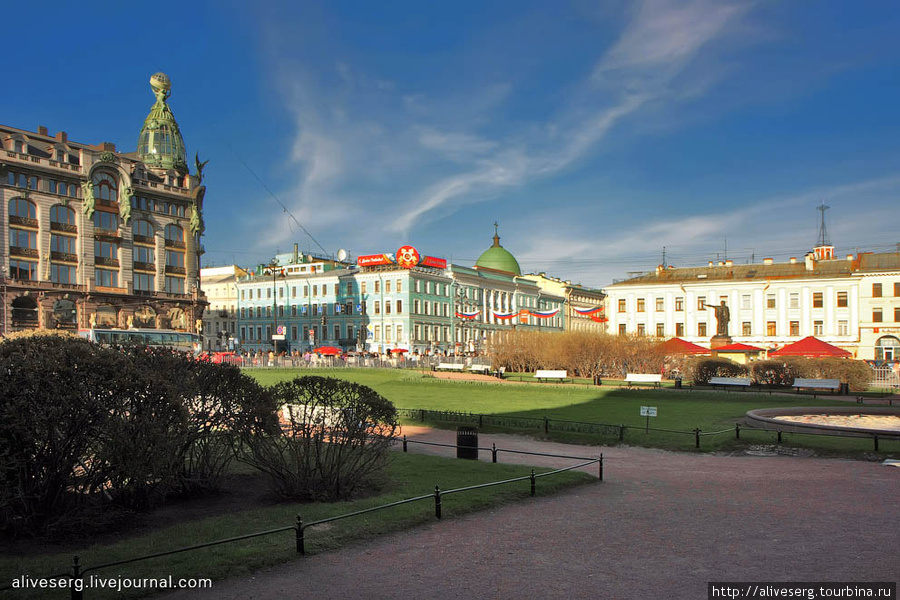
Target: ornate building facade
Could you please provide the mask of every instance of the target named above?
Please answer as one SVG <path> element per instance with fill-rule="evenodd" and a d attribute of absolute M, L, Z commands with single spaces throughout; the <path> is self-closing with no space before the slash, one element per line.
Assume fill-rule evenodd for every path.
<path fill-rule="evenodd" d="M 43 126 L 35 132 L 0 125 L 0 206 L 2 223 L 0 246 L 3 297 L 0 334 L 29 329 L 151 328 L 198 332 L 205 303 L 199 284 L 200 238 L 203 232 L 202 207 L 206 187 L 202 185 L 202 164 L 197 159 L 197 173 L 189 174 L 184 144 L 176 121 L 168 105 L 171 83 L 166 75 L 158 72 L 149 80 L 156 99 L 140 132 L 137 152 L 120 152 L 109 142 L 91 145 L 69 140 L 65 131 L 52 134 Z"/>

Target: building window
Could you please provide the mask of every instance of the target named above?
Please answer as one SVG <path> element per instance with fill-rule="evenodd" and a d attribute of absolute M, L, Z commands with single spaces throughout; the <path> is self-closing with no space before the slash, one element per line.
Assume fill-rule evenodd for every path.
<path fill-rule="evenodd" d="M 872 297 L 876 298 L 881 297 L 882 297 L 882 284 L 880 283 L 873 283 L 872 286 Z"/>
<path fill-rule="evenodd" d="M 624 335 L 627 333 L 626 324 L 619 324 L 618 329 L 619 335 Z"/>
<path fill-rule="evenodd" d="M 893 286 L 894 290 L 894 296 L 896 297 L 900 297 L 900 282 L 894 282 Z"/>
<path fill-rule="evenodd" d="M 684 323 L 677 323 L 676 322 L 675 327 L 676 336 L 681 337 L 685 336 L 684 335 Z"/>
<path fill-rule="evenodd" d="M 380 325 L 375 325 L 374 328 L 374 341 L 376 342 L 380 342 L 381 340 L 381 329 Z M 427 332 L 427 327 L 426 330 Z"/>
<path fill-rule="evenodd" d="M 391 293 L 391 280 L 386 280 L 385 283 L 385 293 Z M 386 340 L 389 341 L 391 340 Z"/>
<path fill-rule="evenodd" d="M 397 278 L 396 283 L 396 292 L 401 294 L 402 290 L 402 280 Z M 399 338 L 399 333 L 398 335 L 398 340 Z"/>
<path fill-rule="evenodd" d="M 741 298 L 741 308 L 744 309 L 750 309 L 751 307 L 751 295 L 749 294 L 744 294 Z"/>
<path fill-rule="evenodd" d="M 374 304 L 374 314 L 380 314 L 380 310 L 381 306 L 380 305 L 380 301 L 375 301 Z"/>
<path fill-rule="evenodd" d="M 645 312 L 645 299 L 643 298 L 638 298 L 637 301 L 637 312 L 641 312 L 639 313 Z"/>
<path fill-rule="evenodd" d="M 839 320 L 838 323 L 838 334 L 844 336 L 849 335 L 849 322 L 846 320 Z"/>
<path fill-rule="evenodd" d="M 665 325 L 662 323 L 657 323 L 656 326 L 656 336 L 661 338 L 665 336 Z"/>
<path fill-rule="evenodd" d="M 9 233 L 10 239 L 9 244 L 12 248 L 16 248 L 22 250 L 31 250 L 35 252 L 37 251 L 37 232 L 35 231 L 25 230 L 10 228 Z M 35 258 L 37 257 L 35 253 Z"/>
<path fill-rule="evenodd" d="M 385 303 L 385 314 L 391 314 L 392 304 L 391 300 L 386 300 Z"/>
<path fill-rule="evenodd" d="M 396 300 L 396 313 L 398 314 L 402 314 L 402 300 L 397 299 L 399 300 Z"/>
<path fill-rule="evenodd" d="M 413 304 L 413 314 L 421 314 L 420 311 L 420 300 L 416 299 L 414 299 Z"/>
<path fill-rule="evenodd" d="M 165 291 L 169 293 L 178 294 L 184 294 L 185 288 L 185 279 L 180 277 L 166 276 L 165 281 Z"/>
<path fill-rule="evenodd" d="M 133 252 L 134 262 L 151 264 L 155 262 L 155 248 L 143 246 L 134 246 Z"/>
<path fill-rule="evenodd" d="M 37 281 L 37 262 L 24 261 L 20 260 L 10 260 L 10 277 L 14 279 Z"/>
<path fill-rule="evenodd" d="M 823 335 L 823 331 L 824 327 L 823 325 L 823 321 L 819 320 L 815 320 L 813 326 L 813 335 L 819 336 Z"/>
<path fill-rule="evenodd" d="M 155 290 L 155 276 L 147 273 L 134 273 L 133 282 L 134 290 L 139 291 L 151 291 Z"/>
<path fill-rule="evenodd" d="M 637 325 L 637 334 L 642 337 L 646 335 L 646 328 L 645 324 L 641 323 Z"/>
<path fill-rule="evenodd" d="M 775 294 L 767 294 L 766 301 L 766 308 L 769 309 L 775 309 L 776 307 L 776 298 Z"/>
<path fill-rule="evenodd" d="M 77 283 L 76 278 L 76 268 L 75 266 L 52 263 L 51 266 L 51 281 L 55 283 L 69 284 L 73 284 Z"/>
<path fill-rule="evenodd" d="M 697 309 L 702 311 L 706 309 L 706 297 L 704 296 L 698 296 L 697 299 Z"/>
<path fill-rule="evenodd" d="M 23 218 L 36 219 L 36 208 L 35 204 L 23 198 L 15 198 L 9 201 L 9 216 L 13 216 Z"/>
<path fill-rule="evenodd" d="M 112 270 L 96 268 L 95 271 L 95 283 L 97 286 L 118 288 L 118 270 Z"/>
<path fill-rule="evenodd" d="M 701 337 L 706 337 L 707 335 L 707 325 L 704 321 L 703 323 L 698 323 L 698 336 Z"/>
<path fill-rule="evenodd" d="M 900 307 L 895 307 L 894 310 L 894 322 L 900 322 Z"/>
<path fill-rule="evenodd" d="M 75 211 L 68 207 L 60 205 L 53 205 L 50 210 L 50 217 L 51 223 L 54 223 L 71 226 L 72 227 L 76 226 L 75 217 Z"/>
<path fill-rule="evenodd" d="M 118 251 L 119 247 L 118 243 L 102 241 L 94 241 L 95 253 L 95 257 L 98 258 L 110 260 L 118 260 Z"/>
<path fill-rule="evenodd" d="M 789 326 L 789 336 L 799 336 L 800 334 L 799 321 L 790 321 Z"/>
<path fill-rule="evenodd" d="M 664 298 L 656 298 L 655 301 L 655 310 L 658 311 L 664 311 Z"/>
<path fill-rule="evenodd" d="M 746 321 L 742 323 L 742 335 L 744 336 L 748 336 L 752 335 L 752 327 L 751 322 L 746 322 Z"/>
<path fill-rule="evenodd" d="M 380 293 L 380 281 L 374 281 L 374 293 L 376 294 Z"/>
<path fill-rule="evenodd" d="M 813 292 L 813 308 L 822 308 L 824 304 L 824 300 L 823 296 L 824 296 L 822 292 Z"/>
<path fill-rule="evenodd" d="M 367 282 L 364 281 L 360 283 L 360 293 L 362 294 L 366 294 L 367 292 Z"/>
<path fill-rule="evenodd" d="M 184 268 L 185 264 L 185 253 L 173 250 L 166 249 L 165 253 L 166 259 L 166 266 L 180 268 Z"/>
<path fill-rule="evenodd" d="M 678 312 L 682 312 L 684 309 L 684 298 L 682 297 L 676 297 L 675 300 L 675 311 Z"/>
<path fill-rule="evenodd" d="M 790 293 L 789 298 L 789 308 L 799 308 L 799 293 L 793 292 L 795 293 Z"/>
<path fill-rule="evenodd" d="M 117 194 L 117 183 L 115 179 L 112 175 L 106 173 L 98 172 L 93 176 L 94 196 L 103 204 L 110 205 L 118 201 Z"/>
<path fill-rule="evenodd" d="M 837 306 L 842 308 L 848 306 L 848 292 L 844 291 L 837 292 Z"/>
<path fill-rule="evenodd" d="M 624 299 L 619 299 L 618 302 L 618 313 L 622 313 L 626 312 L 626 300 Z"/>
<path fill-rule="evenodd" d="M 768 321 L 766 325 L 766 336 L 777 336 L 776 322 L 772 321 Z"/>
<path fill-rule="evenodd" d="M 872 315 L 872 321 L 875 323 L 879 323 L 883 321 L 883 317 L 882 308 L 873 308 Z"/>

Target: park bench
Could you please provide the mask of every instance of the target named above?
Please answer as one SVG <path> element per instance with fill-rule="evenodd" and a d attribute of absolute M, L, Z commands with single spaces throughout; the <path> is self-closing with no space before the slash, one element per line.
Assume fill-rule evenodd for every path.
<path fill-rule="evenodd" d="M 490 365 L 478 364 L 473 364 L 469 367 L 469 371 L 473 373 L 490 374 L 492 371 Z"/>
<path fill-rule="evenodd" d="M 708 384 L 714 387 L 721 386 L 725 389 L 729 387 L 738 387 L 749 388 L 751 385 L 751 381 L 749 377 L 711 377 Z"/>
<path fill-rule="evenodd" d="M 502 379 L 504 378 L 504 376 L 506 368 L 505 367 L 501 367 L 493 374 L 495 374 L 497 378 Z"/>
<path fill-rule="evenodd" d="M 534 377 L 538 379 L 542 382 L 549 379 L 554 379 L 559 381 L 563 381 L 568 378 L 568 374 L 566 370 L 536 370 Z"/>
<path fill-rule="evenodd" d="M 627 373 L 625 380 L 628 388 L 631 388 L 634 384 L 641 383 L 651 383 L 654 387 L 658 388 L 661 386 L 662 376 L 661 374 L 653 374 Z"/>
<path fill-rule="evenodd" d="M 840 381 L 837 379 L 822 379 L 800 378 L 795 378 L 792 386 L 798 394 L 801 389 L 826 390 L 830 390 L 835 394 L 841 389 Z"/>
<path fill-rule="evenodd" d="M 437 364 L 433 369 L 438 370 L 457 371 L 462 372 L 466 365 L 461 364 L 451 363 L 442 363 Z"/>

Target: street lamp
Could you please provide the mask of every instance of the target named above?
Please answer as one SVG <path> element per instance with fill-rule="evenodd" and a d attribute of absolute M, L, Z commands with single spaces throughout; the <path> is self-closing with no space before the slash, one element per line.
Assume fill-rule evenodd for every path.
<path fill-rule="evenodd" d="M 278 353 L 278 339 L 276 336 L 278 335 L 277 314 L 277 304 L 276 281 L 278 274 L 284 275 L 283 271 L 279 272 L 277 259 L 273 258 L 267 266 L 267 268 L 271 271 L 273 279 L 272 292 L 272 298 L 273 302 L 272 311 L 273 319 L 272 342 L 274 351 L 277 356 Z"/>

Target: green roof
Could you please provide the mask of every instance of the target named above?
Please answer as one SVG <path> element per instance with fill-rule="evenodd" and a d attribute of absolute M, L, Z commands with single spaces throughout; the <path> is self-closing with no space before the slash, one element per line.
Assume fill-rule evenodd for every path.
<path fill-rule="evenodd" d="M 517 261 L 514 256 L 500 245 L 499 240 L 499 236 L 495 230 L 494 242 L 492 246 L 485 251 L 477 260 L 475 264 L 475 268 L 482 268 L 505 272 L 515 275 L 522 275 L 521 270 Z"/>

